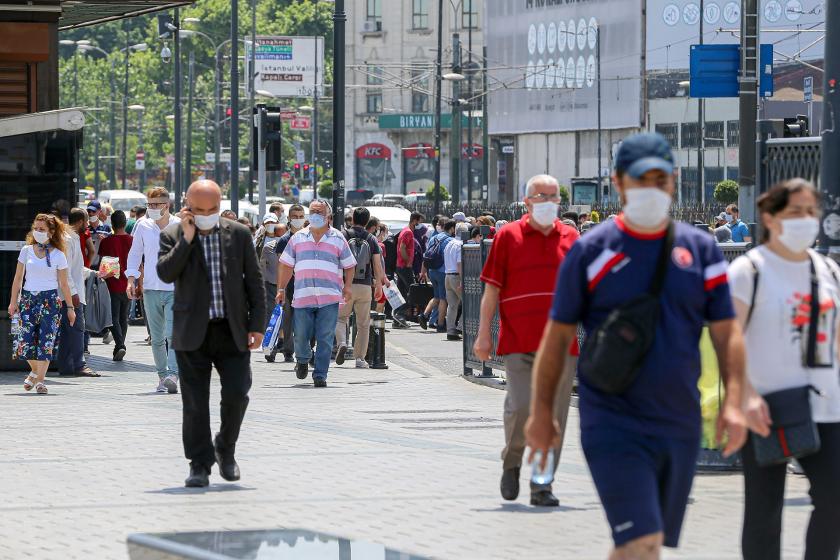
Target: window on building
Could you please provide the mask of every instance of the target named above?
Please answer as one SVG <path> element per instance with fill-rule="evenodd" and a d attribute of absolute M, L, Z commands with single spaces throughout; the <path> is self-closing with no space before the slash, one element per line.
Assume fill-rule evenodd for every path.
<path fill-rule="evenodd" d="M 712 122 L 707 122 L 705 126 L 705 145 L 708 147 L 723 147 L 725 139 L 724 122 L 722 121 L 714 121 Z"/>
<path fill-rule="evenodd" d="M 412 29 L 417 30 L 424 30 L 429 28 L 429 0 L 412 0 Z"/>
<path fill-rule="evenodd" d="M 374 66 L 368 64 L 366 73 L 367 77 L 367 85 L 383 85 L 383 71 L 381 67 Z"/>
<path fill-rule="evenodd" d="M 694 122 L 694 123 L 688 122 L 690 123 L 683 123 L 681 127 L 681 148 L 685 149 L 688 148 L 697 148 L 699 145 L 698 123 Z"/>
<path fill-rule="evenodd" d="M 378 22 L 381 26 L 382 16 L 382 0 L 367 0 L 367 20 L 369 21 Z"/>
<path fill-rule="evenodd" d="M 700 200 L 698 185 L 698 175 L 696 166 L 694 167 L 682 167 L 680 170 L 680 185 L 683 203 L 691 202 Z"/>
<path fill-rule="evenodd" d="M 462 9 L 461 27 L 464 29 L 478 29 L 478 4 L 480 3 L 475 0 L 463 0 Z"/>
<path fill-rule="evenodd" d="M 382 113 L 383 107 L 383 97 L 381 92 L 372 92 L 367 94 L 367 113 L 373 114 Z"/>
<path fill-rule="evenodd" d="M 724 179 L 724 169 L 721 167 L 705 167 L 704 170 L 705 196 L 705 200 L 707 203 L 714 200 L 714 190 L 717 184 Z"/>
<path fill-rule="evenodd" d="M 431 81 L 430 78 L 430 68 L 419 66 L 412 67 L 411 75 L 412 93 L 412 112 L 417 113 L 425 113 L 430 112 L 430 98 L 429 89 Z"/>
<path fill-rule="evenodd" d="M 727 122 L 727 147 L 738 147 L 740 140 L 740 122 L 736 120 L 732 120 Z"/>
<path fill-rule="evenodd" d="M 667 123 L 665 124 L 655 124 L 655 131 L 665 137 L 665 138 L 673 148 L 679 148 L 679 125 L 676 123 Z"/>

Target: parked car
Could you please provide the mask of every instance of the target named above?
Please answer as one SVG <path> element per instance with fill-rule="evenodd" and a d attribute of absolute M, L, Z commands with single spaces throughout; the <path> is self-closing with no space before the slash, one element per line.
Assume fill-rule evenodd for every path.
<path fill-rule="evenodd" d="M 397 232 L 408 226 L 410 220 L 411 212 L 399 206 L 380 206 L 371 205 L 365 206 L 370 212 L 371 217 L 375 217 L 388 226 L 390 232 Z"/>
<path fill-rule="evenodd" d="M 374 204 L 391 203 L 398 204 L 402 204 L 405 200 L 405 195 L 399 194 L 383 194 L 379 193 L 381 194 L 376 194 L 371 197 L 370 203 Z"/>
<path fill-rule="evenodd" d="M 404 201 L 405 203 L 414 204 L 420 202 L 420 203 L 428 201 L 426 193 L 412 193 L 405 196 Z"/>
<path fill-rule="evenodd" d="M 99 192 L 98 199 L 102 204 L 110 204 L 113 210 L 120 210 L 127 213 L 135 206 L 139 205 L 145 207 L 146 205 L 146 199 L 145 195 L 139 192 L 131 190 L 104 190 Z"/>

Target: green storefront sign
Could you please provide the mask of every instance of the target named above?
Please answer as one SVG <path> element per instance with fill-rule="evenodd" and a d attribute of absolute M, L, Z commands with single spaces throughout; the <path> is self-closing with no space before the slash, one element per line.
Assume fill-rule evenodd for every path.
<path fill-rule="evenodd" d="M 379 129 L 426 130 L 434 130 L 436 116 L 433 114 L 424 114 L 401 114 L 379 115 Z M 441 118 L 441 128 L 447 130 L 452 128 L 452 114 L 443 114 Z M 482 121 L 481 117 L 473 117 L 473 128 L 480 129 L 482 125 Z M 467 116 L 462 116 L 462 125 L 465 129 L 470 125 Z"/>

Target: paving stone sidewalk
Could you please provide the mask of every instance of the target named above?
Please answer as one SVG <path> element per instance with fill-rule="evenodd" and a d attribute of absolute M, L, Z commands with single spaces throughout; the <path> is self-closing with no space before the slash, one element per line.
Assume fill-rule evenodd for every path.
<path fill-rule="evenodd" d="M 437 334 L 412 331 L 389 333 L 389 371 L 355 370 L 351 361 L 330 371 L 330 388 L 317 390 L 295 378 L 291 364 L 267 364 L 259 353 L 253 354 L 254 385 L 237 452 L 243 475 L 239 484 L 224 483 L 214 472 L 209 490 L 187 490 L 182 485 L 188 470 L 181 446 L 181 397 L 156 393 L 150 348 L 142 343 L 144 328 L 131 327 L 126 361 L 117 365 L 110 360 L 111 347 L 92 341 L 90 364 L 104 375 L 100 378 L 50 378 L 47 397 L 23 392 L 21 373 L 0 375 L 0 559 L 126 559 L 125 539 L 129 533 L 266 528 L 302 528 L 381 543 L 391 548 L 437 558 L 456 559 L 511 559 L 606 558 L 609 548 L 607 527 L 579 448 L 577 413 L 573 410 L 555 490 L 563 507 L 540 511 L 527 506 L 527 469 L 523 469 L 523 493 L 517 503 L 503 503 L 498 493 L 504 392 L 464 382 L 457 367 L 458 345 L 445 345 Z M 666 553 L 666 558 L 738 559 L 743 484 L 739 475 L 698 477 L 680 551 Z M 805 480 L 790 476 L 785 521 L 785 558 L 801 557 L 809 504 Z M 219 402 L 218 379 L 213 380 L 212 402 Z M 214 409 L 213 425 L 218 427 L 218 411 Z"/>

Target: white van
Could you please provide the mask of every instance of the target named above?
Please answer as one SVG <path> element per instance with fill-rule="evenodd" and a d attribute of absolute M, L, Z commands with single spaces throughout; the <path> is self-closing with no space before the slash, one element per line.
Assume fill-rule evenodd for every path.
<path fill-rule="evenodd" d="M 104 190 L 99 192 L 98 199 L 101 204 L 110 204 L 113 210 L 121 210 L 128 214 L 133 207 L 138 205 L 146 207 L 146 199 L 145 195 L 139 192 L 130 190 Z"/>

